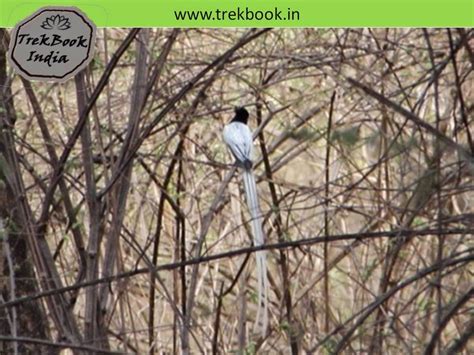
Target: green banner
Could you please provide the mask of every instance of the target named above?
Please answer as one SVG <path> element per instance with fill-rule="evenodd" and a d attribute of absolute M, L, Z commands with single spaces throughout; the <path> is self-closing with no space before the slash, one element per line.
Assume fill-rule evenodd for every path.
<path fill-rule="evenodd" d="M 76 6 L 84 12 L 100 27 L 375 27 L 474 27 L 474 0 L 292 0 L 270 0 L 171 0 L 167 1 L 149 0 L 94 0 L 47 1 L 37 0 L 24 1 L 18 0 L 0 0 L 0 27 L 12 27 L 18 22 L 43 6 L 59 5 L 64 6 Z"/>

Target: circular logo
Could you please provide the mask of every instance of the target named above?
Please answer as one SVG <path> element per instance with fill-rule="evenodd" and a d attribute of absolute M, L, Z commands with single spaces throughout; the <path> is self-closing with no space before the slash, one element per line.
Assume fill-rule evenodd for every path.
<path fill-rule="evenodd" d="M 17 70 L 19 74 L 30 80 L 37 80 L 63 82 L 72 77 L 89 63 L 93 56 L 96 28 L 92 21 L 81 11 L 74 7 L 43 7 L 30 16 L 17 24 L 13 30 L 9 48 L 9 59 L 12 66 Z"/>

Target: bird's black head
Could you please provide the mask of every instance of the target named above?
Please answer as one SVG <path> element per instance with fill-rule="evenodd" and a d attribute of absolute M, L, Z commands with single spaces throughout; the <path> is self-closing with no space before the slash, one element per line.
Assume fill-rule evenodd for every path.
<path fill-rule="evenodd" d="M 240 122 L 246 124 L 247 124 L 248 119 L 249 115 L 248 111 L 243 107 L 236 107 L 235 110 L 235 115 L 231 122 Z"/>

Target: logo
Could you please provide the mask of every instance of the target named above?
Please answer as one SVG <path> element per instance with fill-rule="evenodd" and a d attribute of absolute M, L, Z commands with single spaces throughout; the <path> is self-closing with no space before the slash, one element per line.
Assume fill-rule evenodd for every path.
<path fill-rule="evenodd" d="M 61 7 L 43 7 L 27 18 L 17 24 L 13 30 L 9 48 L 9 61 L 19 74 L 30 80 L 37 80 L 63 82 L 72 77 L 86 66 L 93 57 L 96 27 L 93 23 L 82 11 L 74 7 Z"/>

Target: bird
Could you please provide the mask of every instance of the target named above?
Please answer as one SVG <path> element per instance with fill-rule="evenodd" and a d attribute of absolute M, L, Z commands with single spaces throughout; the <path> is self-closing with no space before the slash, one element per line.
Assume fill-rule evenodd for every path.
<path fill-rule="evenodd" d="M 247 124 L 249 117 L 249 112 L 243 107 L 235 107 L 235 115 L 231 121 L 224 126 L 223 133 L 223 139 L 235 159 L 236 164 L 242 172 L 242 177 L 247 203 L 251 217 L 253 238 L 253 242 L 255 246 L 260 246 L 264 244 L 265 240 L 262 225 L 262 217 L 259 206 L 256 182 L 253 170 L 253 139 L 251 130 Z M 258 305 L 255 328 L 263 337 L 266 333 L 268 324 L 268 285 L 266 253 L 263 249 L 256 252 L 257 277 L 258 285 Z"/>

